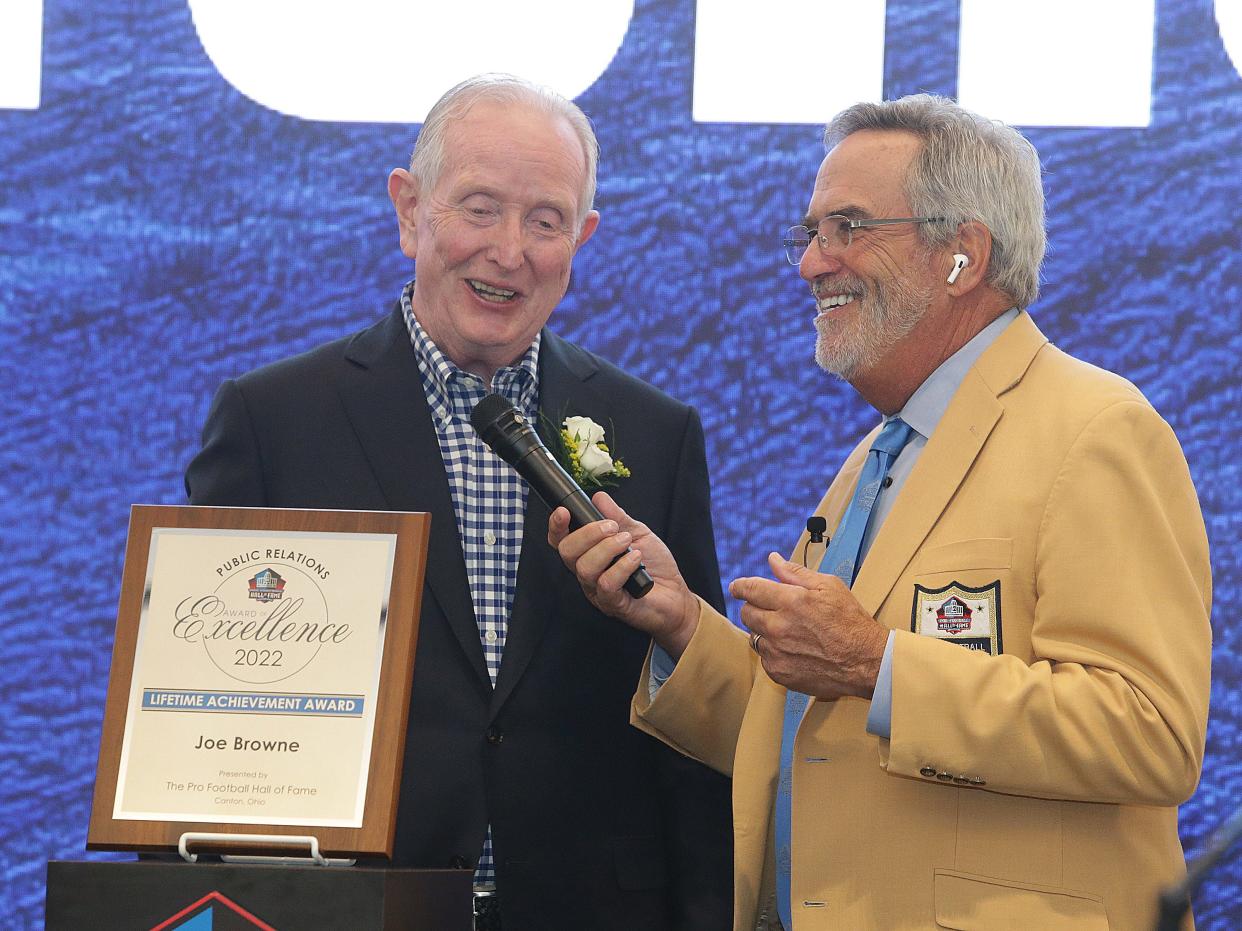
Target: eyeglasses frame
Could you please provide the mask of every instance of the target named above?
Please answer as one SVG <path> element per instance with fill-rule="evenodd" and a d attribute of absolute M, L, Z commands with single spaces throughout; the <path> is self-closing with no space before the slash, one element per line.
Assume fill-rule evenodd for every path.
<path fill-rule="evenodd" d="M 839 254 L 852 246 L 854 230 L 871 228 L 906 223 L 924 223 L 945 222 L 946 218 L 938 217 L 859 218 L 851 218 L 838 214 L 833 214 L 824 217 L 818 221 L 814 230 L 803 224 L 792 225 L 787 231 L 781 245 L 785 248 L 787 260 L 794 266 L 798 266 L 813 241 L 817 241 L 820 249 L 826 254 Z M 828 253 L 826 243 L 827 237 L 818 231 L 829 220 L 841 221 L 847 230 L 846 245 L 834 253 Z M 793 239 L 790 234 L 797 229 L 805 230 L 808 235 L 805 246 L 795 262 L 790 253 L 791 249 L 800 244 L 801 240 Z"/>

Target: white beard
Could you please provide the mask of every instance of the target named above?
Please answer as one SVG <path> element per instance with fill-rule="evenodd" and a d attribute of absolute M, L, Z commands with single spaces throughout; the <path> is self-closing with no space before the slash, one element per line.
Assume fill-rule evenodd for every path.
<path fill-rule="evenodd" d="M 882 285 L 877 282 L 871 290 L 855 279 L 844 283 L 844 289 L 860 295 L 852 304 L 820 315 L 816 321 L 817 334 L 815 360 L 821 368 L 846 380 L 873 367 L 902 339 L 909 334 L 925 313 L 931 301 L 931 290 L 917 287 L 907 280 L 892 278 Z M 833 288 L 841 288 L 843 283 L 835 280 Z M 852 319 L 846 318 L 842 311 L 847 314 L 853 309 Z"/>

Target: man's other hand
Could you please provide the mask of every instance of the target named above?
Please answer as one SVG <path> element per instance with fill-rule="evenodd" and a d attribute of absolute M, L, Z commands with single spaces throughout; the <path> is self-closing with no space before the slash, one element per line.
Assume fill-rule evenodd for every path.
<path fill-rule="evenodd" d="M 757 638 L 756 650 L 769 676 L 780 685 L 824 699 L 834 699 L 843 695 L 872 697 L 889 631 L 866 613 L 848 588 L 836 577 L 799 566 L 773 553 L 768 556 L 775 580 L 750 577 L 736 579 L 729 587 L 730 595 L 745 602 L 740 618 Z"/>

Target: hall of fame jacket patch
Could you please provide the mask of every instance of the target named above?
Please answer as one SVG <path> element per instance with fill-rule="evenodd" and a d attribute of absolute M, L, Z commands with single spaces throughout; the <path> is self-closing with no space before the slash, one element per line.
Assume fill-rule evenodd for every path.
<path fill-rule="evenodd" d="M 911 628 L 912 632 L 961 645 L 969 649 L 983 651 L 991 655 L 999 655 L 1002 650 L 1001 595 L 999 581 L 975 589 L 955 582 L 937 589 L 928 589 L 916 583 L 912 609 Z"/>

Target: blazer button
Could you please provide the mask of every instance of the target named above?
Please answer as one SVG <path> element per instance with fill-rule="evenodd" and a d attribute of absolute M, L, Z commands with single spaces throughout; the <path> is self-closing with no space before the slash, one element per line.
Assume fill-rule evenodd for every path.
<path fill-rule="evenodd" d="M 503 741 L 503 733 L 499 728 L 492 726 L 494 727 L 489 727 L 485 733 L 485 738 L 489 744 L 498 745 Z"/>
<path fill-rule="evenodd" d="M 932 778 L 936 776 L 937 772 L 936 768 L 929 765 L 927 765 L 920 769 L 920 775 L 928 778 Z"/>
<path fill-rule="evenodd" d="M 970 778 L 964 775 L 959 775 L 952 778 L 955 784 L 965 785 L 969 785 L 971 782 Z"/>
<path fill-rule="evenodd" d="M 469 863 L 466 858 L 459 855 L 452 856 L 448 863 L 449 868 L 454 869 L 465 869 L 469 868 Z"/>
<path fill-rule="evenodd" d="M 953 775 L 946 771 L 942 771 L 935 774 L 935 778 L 941 781 L 950 781 L 953 779 Z"/>
<path fill-rule="evenodd" d="M 987 782 L 983 779 L 978 777 L 971 777 L 969 781 L 971 785 L 979 787 L 985 786 Z"/>

